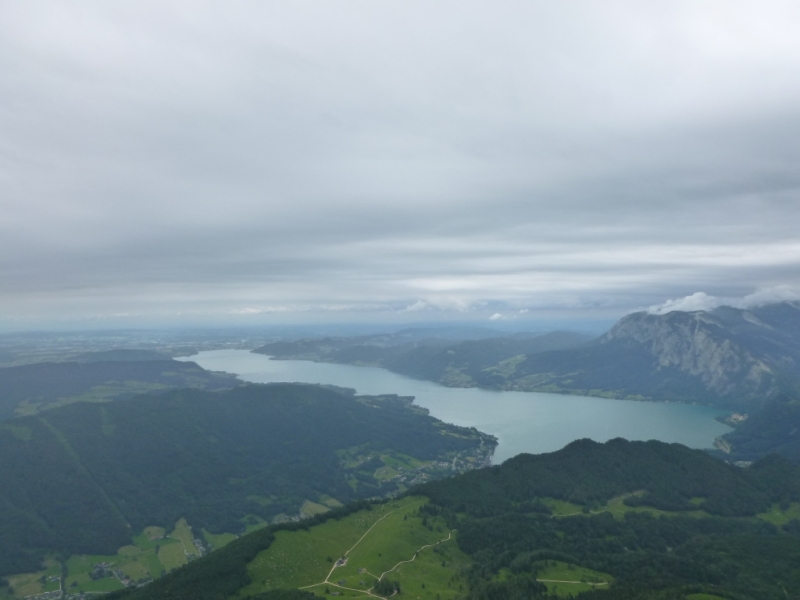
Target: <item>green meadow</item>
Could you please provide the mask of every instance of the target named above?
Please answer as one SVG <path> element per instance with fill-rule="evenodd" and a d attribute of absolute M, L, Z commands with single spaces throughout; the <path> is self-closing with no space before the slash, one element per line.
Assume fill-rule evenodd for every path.
<path fill-rule="evenodd" d="M 9 576 L 7 579 L 10 587 L 13 591 L 13 597 L 21 598 L 28 596 L 35 595 L 60 589 L 60 584 L 61 564 L 54 560 L 47 560 L 42 571 L 32 573 Z M 0 590 L 0 597 L 2 597 L 2 590 Z"/>
<path fill-rule="evenodd" d="M 180 519 L 168 536 L 165 529 L 153 526 L 145 528 L 140 534 L 134 536 L 132 544 L 121 547 L 115 555 L 73 555 L 63 565 L 66 571 L 65 588 L 68 593 L 84 592 L 93 594 L 113 591 L 124 588 L 122 580 L 139 581 L 158 578 L 165 573 L 188 562 L 188 554 L 200 554 L 192 539 L 191 529 L 185 519 Z M 12 593 L 1 597 L 22 598 L 60 589 L 62 569 L 62 564 L 54 559 L 45 562 L 46 568 L 39 572 L 15 575 L 7 577 Z M 231 533 L 215 536 L 209 535 L 215 548 L 220 547 L 237 537 Z M 99 575 L 95 565 L 101 564 L 109 565 Z"/>
<path fill-rule="evenodd" d="M 768 512 L 760 514 L 757 516 L 779 527 L 787 523 L 792 520 L 800 520 L 800 503 L 794 503 L 790 504 L 786 509 L 782 509 L 778 504 L 774 504 Z"/>
<path fill-rule="evenodd" d="M 454 542 L 456 533 L 447 529 L 442 521 L 429 517 L 425 519 L 419 516 L 419 508 L 428 501 L 424 498 L 408 497 L 364 510 L 339 520 L 331 520 L 307 530 L 279 531 L 270 548 L 259 554 L 248 566 L 248 571 L 254 583 L 241 591 L 242 597 L 273 589 L 288 588 L 304 588 L 321 596 L 328 592 L 350 597 L 370 595 L 368 591 L 382 577 L 398 582 L 403 590 L 420 597 L 451 599 L 459 590 L 458 570 L 469 562 Z"/>
<path fill-rule="evenodd" d="M 204 529 L 203 532 L 204 536 L 212 551 L 217 550 L 225 546 L 237 538 L 236 534 L 227 533 L 217 534 L 213 534 Z"/>
<path fill-rule="evenodd" d="M 604 589 L 614 580 L 610 575 L 579 566 L 559 561 L 546 561 L 538 568 L 537 579 L 546 585 L 550 593 L 560 596 L 569 596 L 594 589 Z"/>
<path fill-rule="evenodd" d="M 542 502 L 552 511 L 552 515 L 557 517 L 581 514 L 583 508 L 582 506 L 565 501 L 551 498 L 543 498 Z"/>
<path fill-rule="evenodd" d="M 629 506 L 624 503 L 625 499 L 638 493 L 623 495 L 610 499 L 605 505 L 591 508 L 561 500 L 550 498 L 542 498 L 543 503 L 550 508 L 554 517 L 561 517 L 597 514 L 604 512 L 609 512 L 616 518 L 622 518 L 628 512 L 648 513 L 653 515 L 705 517 L 710 515 L 702 510 L 676 512 L 660 510 L 652 507 L 644 506 Z M 699 507 L 703 500 L 699 498 L 692 502 Z M 781 518 L 779 509 L 773 508 L 778 511 L 773 518 Z M 768 520 L 770 515 L 759 515 Z M 791 519 L 786 517 L 784 522 Z"/>

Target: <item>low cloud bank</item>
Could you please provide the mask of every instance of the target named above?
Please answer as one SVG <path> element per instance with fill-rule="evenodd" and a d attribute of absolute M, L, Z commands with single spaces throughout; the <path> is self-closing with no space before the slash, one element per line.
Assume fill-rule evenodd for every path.
<path fill-rule="evenodd" d="M 703 292 L 697 292 L 691 295 L 678 299 L 671 299 L 659 305 L 652 306 L 647 309 L 647 313 L 660 315 L 675 311 L 691 312 L 712 310 L 721 306 L 731 306 L 737 308 L 746 309 L 769 304 L 787 301 L 800 301 L 800 288 L 788 285 L 781 285 L 759 290 L 742 298 L 730 297 L 721 297 L 709 295 Z"/>

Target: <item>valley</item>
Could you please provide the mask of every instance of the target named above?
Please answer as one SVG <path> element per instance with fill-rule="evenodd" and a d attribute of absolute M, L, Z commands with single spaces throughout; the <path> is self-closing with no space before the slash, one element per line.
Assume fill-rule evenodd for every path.
<path fill-rule="evenodd" d="M 535 453 L 556 451 L 575 439 L 586 437 L 600 441 L 619 437 L 642 440 L 654 439 L 680 443 L 695 448 L 712 448 L 715 439 L 731 431 L 731 427 L 716 420 L 729 414 L 725 411 L 700 405 L 682 403 L 627 401 L 613 399 L 570 395 L 448 387 L 399 375 L 382 368 L 290 360 L 271 360 L 267 356 L 240 350 L 217 350 L 186 357 L 207 369 L 237 374 L 241 380 L 260 383 L 291 381 L 352 387 L 365 394 L 381 394 L 389 390 L 414 399 L 414 404 L 429 411 L 431 415 L 446 422 L 487 432 L 498 438 L 498 445 L 493 456 L 493 463 L 499 463 L 522 452 Z"/>

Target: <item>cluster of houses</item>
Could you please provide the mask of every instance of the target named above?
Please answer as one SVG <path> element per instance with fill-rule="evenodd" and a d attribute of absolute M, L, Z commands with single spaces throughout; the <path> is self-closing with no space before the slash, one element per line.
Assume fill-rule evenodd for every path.
<path fill-rule="evenodd" d="M 193 542 L 199 553 L 200 557 L 204 556 L 208 553 L 209 549 L 205 547 L 202 540 L 198 538 L 193 538 Z M 196 556 L 191 554 L 189 556 L 191 561 L 191 557 Z"/>

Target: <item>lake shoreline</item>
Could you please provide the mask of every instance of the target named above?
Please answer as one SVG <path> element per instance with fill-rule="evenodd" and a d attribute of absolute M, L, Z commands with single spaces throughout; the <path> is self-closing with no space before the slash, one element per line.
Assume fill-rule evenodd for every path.
<path fill-rule="evenodd" d="M 414 403 L 429 410 L 431 415 L 445 422 L 474 428 L 495 436 L 499 441 L 494 458 L 495 465 L 521 452 L 536 454 L 556 451 L 576 439 L 587 438 L 600 442 L 617 437 L 635 440 L 655 439 L 667 442 L 677 442 L 693 448 L 711 449 L 716 438 L 732 429 L 714 419 L 729 412 L 722 409 L 689 403 L 631 400 L 557 393 L 493 390 L 474 387 L 452 387 L 404 376 L 380 367 L 358 366 L 318 361 L 271 359 L 268 355 L 242 350 L 213 350 L 178 359 L 192 361 L 209 370 L 232 372 L 241 380 L 254 383 L 289 382 L 327 384 L 354 389 L 365 395 L 390 394 L 415 397 Z"/>

